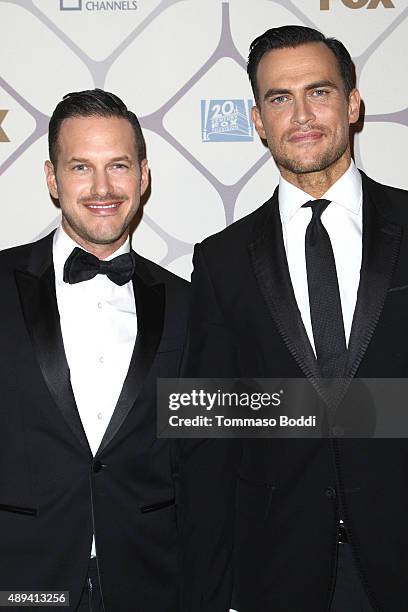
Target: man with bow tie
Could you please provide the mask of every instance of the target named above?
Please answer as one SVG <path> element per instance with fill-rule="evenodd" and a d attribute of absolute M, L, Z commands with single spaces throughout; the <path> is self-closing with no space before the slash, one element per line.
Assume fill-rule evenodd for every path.
<path fill-rule="evenodd" d="M 156 378 L 178 376 L 187 316 L 187 283 L 131 250 L 129 230 L 149 181 L 144 138 L 137 118 L 116 95 L 98 89 L 69 94 L 57 105 L 49 125 L 49 159 L 44 166 L 50 194 L 60 205 L 63 218 L 57 231 L 35 243 L 10 249 L 0 254 L 1 295 L 0 342 L 3 352 L 0 369 L 2 399 L 0 415 L 0 591 L 69 591 L 69 610 L 117 612 L 177 612 L 178 601 L 176 505 L 177 453 L 169 441 L 156 439 Z"/>

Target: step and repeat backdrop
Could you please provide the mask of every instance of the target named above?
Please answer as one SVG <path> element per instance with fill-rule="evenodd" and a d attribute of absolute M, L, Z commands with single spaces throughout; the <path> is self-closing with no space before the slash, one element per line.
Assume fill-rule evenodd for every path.
<path fill-rule="evenodd" d="M 1 208 L 0 249 L 37 239 L 58 225 L 59 214 L 49 198 L 43 175 L 43 163 L 47 156 L 47 130 L 50 113 L 65 93 L 99 86 L 118 94 L 140 119 L 146 137 L 152 180 L 151 195 L 145 207 L 143 218 L 132 241 L 137 251 L 186 278 L 190 276 L 193 245 L 255 209 L 272 194 L 278 175 L 272 159 L 255 132 L 249 116 L 253 100 L 246 73 L 246 60 L 251 40 L 268 28 L 286 24 L 305 24 L 343 41 L 354 58 L 365 109 L 364 127 L 355 138 L 354 148 L 357 165 L 379 181 L 407 189 L 408 95 L 408 0 L 10 0 L 0 0 L 0 204 Z"/>

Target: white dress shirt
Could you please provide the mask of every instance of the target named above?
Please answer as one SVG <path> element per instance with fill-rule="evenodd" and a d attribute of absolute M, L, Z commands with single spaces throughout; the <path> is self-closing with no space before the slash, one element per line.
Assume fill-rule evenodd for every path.
<path fill-rule="evenodd" d="M 54 236 L 53 252 L 56 292 L 63 342 L 70 373 L 71 383 L 79 414 L 93 455 L 95 455 L 114 411 L 129 367 L 137 332 L 137 321 L 133 285 L 131 281 L 122 286 L 117 285 L 108 279 L 106 275 L 97 275 L 93 279 L 71 285 L 63 281 L 63 269 L 66 260 L 74 248 L 78 246 L 59 226 Z M 129 238 L 125 244 L 107 259 L 131 251 Z M 96 554 L 93 541 L 92 548 L 92 555 Z"/>
<path fill-rule="evenodd" d="M 362 184 L 361 175 L 352 161 L 350 167 L 334 185 L 321 197 L 332 202 L 322 214 L 321 220 L 330 237 L 336 265 L 346 340 L 348 345 L 357 296 L 362 258 Z M 297 303 L 310 343 L 315 351 L 310 312 L 305 253 L 305 233 L 312 216 L 311 208 L 301 208 L 306 202 L 315 199 L 305 192 L 288 182 L 281 175 L 279 183 L 279 207 L 283 233 L 283 238 L 292 285 Z"/>

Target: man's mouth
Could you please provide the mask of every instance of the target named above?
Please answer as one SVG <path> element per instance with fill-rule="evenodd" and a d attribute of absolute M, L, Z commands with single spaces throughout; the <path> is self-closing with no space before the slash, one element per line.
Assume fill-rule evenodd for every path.
<path fill-rule="evenodd" d="M 321 139 L 323 135 L 323 133 L 319 131 L 310 131 L 308 132 L 298 132 L 292 135 L 289 139 L 290 142 L 299 143 L 315 142 Z"/>
<path fill-rule="evenodd" d="M 123 202 L 121 199 L 120 201 L 98 202 L 86 203 L 85 206 L 92 214 L 97 214 L 102 216 L 107 215 L 115 214 Z"/>
<path fill-rule="evenodd" d="M 114 202 L 116 203 L 108 204 L 91 204 L 85 205 L 89 208 L 94 209 L 111 209 L 116 208 L 121 204 L 118 202 Z"/>

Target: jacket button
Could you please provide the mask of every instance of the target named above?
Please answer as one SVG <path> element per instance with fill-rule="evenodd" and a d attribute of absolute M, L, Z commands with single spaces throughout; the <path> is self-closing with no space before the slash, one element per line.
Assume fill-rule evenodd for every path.
<path fill-rule="evenodd" d="M 325 493 L 326 497 L 330 500 L 332 500 L 336 499 L 337 495 L 335 488 L 331 487 L 327 487 L 325 491 Z"/>
<path fill-rule="evenodd" d="M 107 466 L 103 464 L 98 460 L 96 460 L 93 464 L 92 469 L 94 473 L 97 473 L 101 471 L 102 469 L 106 467 Z"/>
<path fill-rule="evenodd" d="M 344 437 L 345 433 L 345 432 L 344 428 L 339 425 L 335 425 L 332 429 L 332 435 L 337 438 L 342 437 Z"/>

